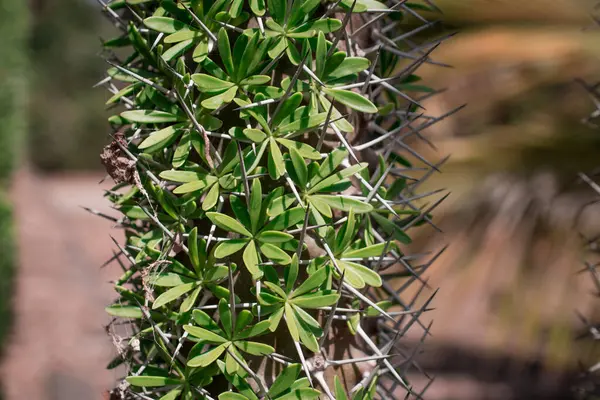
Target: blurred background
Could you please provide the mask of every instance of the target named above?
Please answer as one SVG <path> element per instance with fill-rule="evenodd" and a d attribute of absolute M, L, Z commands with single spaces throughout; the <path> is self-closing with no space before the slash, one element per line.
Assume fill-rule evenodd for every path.
<path fill-rule="evenodd" d="M 419 71 L 428 85 L 445 91 L 423 102 L 429 114 L 439 115 L 466 102 L 467 106 L 457 114 L 431 127 L 426 134 L 438 147 L 418 149 L 434 161 L 450 155 L 439 174 L 427 182 L 429 188 L 446 188 L 452 193 L 434 215 L 444 235 L 424 229 L 413 245 L 415 251 L 434 250 L 450 245 L 428 272 L 429 286 L 441 288 L 434 302 L 432 334 L 419 361 L 436 379 L 426 399 L 574 399 L 571 388 L 582 366 L 600 361 L 600 354 L 590 341 L 576 340 L 584 326 L 575 311 L 592 318 L 600 316 L 600 301 L 592 295 L 592 281 L 576 272 L 582 268 L 581 232 L 593 232 L 600 220 L 598 209 L 589 208 L 577 218 L 582 205 L 594 194 L 577 180 L 577 173 L 600 167 L 600 130 L 581 122 L 593 108 L 593 102 L 575 79 L 600 80 L 600 30 L 593 25 L 594 0 L 435 0 L 444 13 L 441 17 L 448 30 L 460 32 L 437 49 L 432 58 L 453 67 L 425 66 Z M 105 65 L 98 55 L 102 38 L 110 37 L 112 29 L 93 0 L 0 0 L 0 181 L 0 375 L 3 400 L 98 399 L 118 376 L 104 369 L 114 350 L 102 327 L 108 321 L 103 309 L 112 297 L 109 281 L 118 272 L 114 266 L 100 267 L 111 254 L 111 236 L 121 237 L 106 221 L 86 213 L 80 206 L 111 212 L 102 198 L 103 174 L 98 155 L 108 136 L 105 89 L 91 87 L 104 76 Z"/>

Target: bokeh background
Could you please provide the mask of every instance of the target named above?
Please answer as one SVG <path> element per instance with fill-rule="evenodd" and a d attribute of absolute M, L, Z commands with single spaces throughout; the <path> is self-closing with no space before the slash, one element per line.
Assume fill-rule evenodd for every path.
<path fill-rule="evenodd" d="M 452 193 L 435 215 L 443 236 L 424 229 L 413 245 L 416 251 L 434 250 L 450 245 L 427 274 L 431 288 L 441 288 L 434 302 L 432 334 L 419 361 L 436 379 L 427 399 L 569 399 L 581 365 L 593 365 L 600 356 L 592 341 L 575 340 L 584 328 L 575 311 L 592 318 L 600 316 L 600 300 L 592 295 L 593 283 L 581 273 L 582 242 L 578 232 L 593 232 L 600 224 L 600 213 L 592 206 L 577 218 L 582 205 L 594 197 L 592 192 L 578 181 L 576 173 L 600 167 L 600 130 L 581 122 L 593 108 L 593 102 L 575 79 L 600 80 L 600 29 L 593 24 L 595 0 L 435 0 L 445 15 L 429 17 L 443 20 L 446 30 L 459 32 L 437 49 L 432 58 L 453 67 L 425 66 L 419 71 L 428 85 L 445 91 L 424 102 L 429 114 L 437 116 L 462 104 L 468 104 L 461 112 L 431 127 L 426 133 L 438 148 L 419 149 L 435 161 L 451 155 L 440 173 L 426 183 L 430 188 L 446 188 Z M 115 266 L 100 267 L 111 254 L 111 236 L 120 237 L 109 222 L 88 214 L 80 205 L 111 212 L 101 197 L 108 184 L 98 184 L 104 177 L 98 155 L 108 136 L 105 90 L 93 87 L 102 77 L 105 66 L 99 55 L 101 40 L 111 36 L 112 28 L 101 14 L 96 0 L 0 0 L 0 263 L 0 378 L 3 400 L 98 399 L 118 376 L 104 369 L 114 350 L 102 327 L 107 321 L 103 308 L 112 298 L 109 281 L 118 272 Z"/>

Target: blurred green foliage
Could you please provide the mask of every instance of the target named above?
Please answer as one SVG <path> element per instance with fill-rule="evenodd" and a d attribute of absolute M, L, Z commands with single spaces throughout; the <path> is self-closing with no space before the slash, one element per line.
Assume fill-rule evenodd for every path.
<path fill-rule="evenodd" d="M 20 151 L 22 139 L 25 135 L 27 126 L 26 110 L 27 88 L 27 56 L 26 52 L 28 17 L 28 7 L 26 2 L 10 0 L 0 0 L 0 35 L 3 39 L 3 43 L 0 47 L 0 200 L 0 354 L 3 348 L 3 344 L 11 325 L 12 314 L 11 309 L 11 297 L 13 292 L 14 254 L 15 250 L 13 241 L 12 218 L 11 210 L 5 195 L 6 188 Z"/>
<path fill-rule="evenodd" d="M 14 258 L 14 252 L 13 233 L 11 219 L 11 209 L 3 194 L 0 198 L 0 292 L 0 345 L 2 345 L 10 329 L 12 317 L 11 304 L 11 296 L 13 292 Z"/>
<path fill-rule="evenodd" d="M 30 130 L 28 140 L 28 152 L 33 165 L 44 170 L 85 169 L 100 168 L 99 154 L 103 145 L 107 142 L 108 125 L 103 107 L 106 98 L 105 89 L 91 89 L 94 84 L 102 78 L 105 65 L 98 53 L 101 37 L 114 31 L 99 11 L 96 2 L 77 0 L 37 0 L 32 3 L 32 23 L 30 49 L 32 60 L 32 85 L 30 111 Z"/>
<path fill-rule="evenodd" d="M 27 31 L 28 15 L 26 2 L 7 0 L 0 0 L 0 36 L 4 42 L 0 47 L 0 181 L 5 184 L 13 169 L 18 154 L 17 150 L 26 130 L 26 100 L 27 96 L 26 83 L 27 68 L 24 68 L 26 61 Z"/>

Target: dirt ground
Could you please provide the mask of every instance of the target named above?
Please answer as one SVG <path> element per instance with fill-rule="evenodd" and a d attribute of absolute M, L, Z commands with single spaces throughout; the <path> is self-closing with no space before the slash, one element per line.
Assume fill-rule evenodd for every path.
<path fill-rule="evenodd" d="M 103 201 L 101 188 L 109 186 L 97 184 L 102 178 L 102 174 L 41 177 L 22 170 L 14 179 L 13 197 L 20 263 L 17 273 L 14 312 L 15 317 L 5 356 L 0 369 L 6 400 L 72 400 L 101 399 L 102 391 L 110 386 L 117 376 L 104 369 L 113 354 L 112 346 L 103 329 L 108 319 L 103 307 L 113 298 L 110 282 L 118 272 L 114 266 L 99 268 L 110 255 L 111 242 L 109 234 L 120 236 L 120 231 L 111 229 L 110 221 L 91 215 L 78 206 L 82 205 L 109 212 L 108 202 Z"/>

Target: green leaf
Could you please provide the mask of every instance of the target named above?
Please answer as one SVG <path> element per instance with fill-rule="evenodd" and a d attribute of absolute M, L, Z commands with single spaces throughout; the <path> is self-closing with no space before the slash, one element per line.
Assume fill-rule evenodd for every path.
<path fill-rule="evenodd" d="M 285 17 L 286 11 L 286 7 L 287 3 L 286 0 L 267 0 L 268 8 L 271 15 L 275 21 L 283 23 Z"/>
<path fill-rule="evenodd" d="M 270 81 L 272 79 L 268 76 L 264 75 L 254 75 L 242 80 L 240 83 L 241 86 L 248 86 L 261 85 L 266 83 Z"/>
<path fill-rule="evenodd" d="M 351 209 L 353 209 L 355 214 L 371 212 L 373 209 L 372 205 L 349 197 L 340 195 L 336 196 L 328 195 L 312 195 L 310 199 L 317 199 L 336 209 L 348 212 Z"/>
<path fill-rule="evenodd" d="M 285 304 L 284 309 L 285 307 L 285 319 L 288 330 L 290 334 L 295 342 L 300 342 L 300 337 L 298 329 L 298 324 L 293 310 L 290 304 Z"/>
<path fill-rule="evenodd" d="M 291 302 L 295 305 L 302 308 L 308 309 L 312 309 L 320 307 L 324 307 L 332 305 L 338 300 L 339 296 L 337 293 L 328 294 L 316 293 L 318 294 L 298 297 L 292 299 Z"/>
<path fill-rule="evenodd" d="M 336 400 L 348 400 L 348 398 L 337 374 L 334 378 L 334 386 L 335 396 Z"/>
<path fill-rule="evenodd" d="M 311 146 L 307 144 L 296 141 L 280 138 L 275 139 L 281 144 L 287 148 L 296 150 L 302 157 L 306 159 L 318 160 L 322 159 L 320 153 Z"/>
<path fill-rule="evenodd" d="M 276 330 L 283 316 L 284 312 L 284 307 L 281 307 L 271 315 L 268 320 L 270 324 L 269 326 L 269 330 L 273 332 Z"/>
<path fill-rule="evenodd" d="M 218 200 L 220 191 L 219 186 L 218 184 L 214 184 L 210 189 L 207 194 L 203 201 L 202 206 L 202 210 L 206 211 L 212 209 L 216 204 Z"/>
<path fill-rule="evenodd" d="M 224 214 L 216 212 L 208 212 L 206 215 L 213 223 L 222 229 L 228 232 L 235 232 L 243 235 L 248 237 L 252 237 L 252 235 L 241 223 L 234 219 Z"/>
<path fill-rule="evenodd" d="M 322 201 L 319 197 L 313 195 L 308 197 L 308 200 L 315 210 L 321 214 L 329 218 L 332 218 L 333 214 L 331 208 L 326 202 Z"/>
<path fill-rule="evenodd" d="M 287 43 L 287 42 L 284 36 L 282 35 L 275 39 L 274 43 L 270 49 L 269 48 L 268 54 L 271 59 L 274 59 L 278 57 L 281 53 L 286 51 Z M 268 24 L 269 20 L 267 20 Z"/>
<path fill-rule="evenodd" d="M 174 182 L 187 183 L 203 179 L 206 175 L 197 172 L 189 171 L 165 170 L 158 175 L 163 179 Z"/>
<path fill-rule="evenodd" d="M 261 231 L 282 231 L 304 220 L 305 212 L 303 208 L 299 207 L 295 207 L 284 212 L 278 215 L 271 220 Z"/>
<path fill-rule="evenodd" d="M 297 177 L 301 187 L 305 187 L 307 183 L 308 177 L 308 170 L 305 162 L 301 155 L 292 147 L 289 151 L 291 160 Z"/>
<path fill-rule="evenodd" d="M 213 319 L 207 314 L 203 311 L 196 309 L 192 311 L 192 316 L 195 322 L 202 327 L 214 331 L 220 331 L 220 329 Z"/>
<path fill-rule="evenodd" d="M 250 239 L 232 239 L 230 240 L 221 242 L 215 250 L 214 256 L 218 259 L 226 257 L 237 252 L 247 245 Z"/>
<path fill-rule="evenodd" d="M 194 326 L 188 325 L 184 325 L 183 329 L 191 335 L 200 339 L 208 343 L 212 343 L 217 344 L 226 343 L 228 340 L 206 329 Z"/>
<path fill-rule="evenodd" d="M 203 179 L 186 183 L 174 189 L 173 192 L 175 194 L 183 194 L 202 190 L 215 184 L 216 179 L 212 176 L 205 176 Z"/>
<path fill-rule="evenodd" d="M 295 194 L 291 193 L 283 196 L 279 196 L 272 201 L 267 211 L 267 215 L 273 217 L 279 215 L 287 209 L 296 202 Z"/>
<path fill-rule="evenodd" d="M 209 44 L 208 40 L 203 40 L 198 43 L 198 44 L 194 50 L 192 56 L 193 61 L 197 63 L 201 63 L 205 61 L 208 55 L 209 51 Z"/>
<path fill-rule="evenodd" d="M 235 338 L 237 340 L 241 340 L 262 335 L 268 331 L 270 323 L 267 319 L 260 322 L 249 328 L 244 330 L 236 335 Z"/>
<path fill-rule="evenodd" d="M 141 310 L 138 306 L 114 305 L 105 308 L 105 311 L 110 315 L 123 318 L 142 318 L 143 314 Z"/>
<path fill-rule="evenodd" d="M 337 109 L 333 106 L 331 116 L 331 120 L 335 120 L 334 125 L 343 132 L 354 132 L 354 126 L 347 121 Z M 332 103 L 328 100 L 326 96 L 319 94 L 318 98 L 324 110 L 329 110 L 332 105 Z"/>
<path fill-rule="evenodd" d="M 299 264 L 298 260 L 297 253 L 293 253 L 292 260 L 289 267 L 284 271 L 284 275 L 286 290 L 289 294 L 291 292 L 298 276 L 299 270 Z"/>
<path fill-rule="evenodd" d="M 106 101 L 105 105 L 110 105 L 118 102 L 122 97 L 127 96 L 131 94 L 137 89 L 140 87 L 138 84 L 132 84 L 128 86 L 127 86 L 119 91 L 115 94 L 108 100 Z"/>
<path fill-rule="evenodd" d="M 126 378 L 127 382 L 133 386 L 142 387 L 159 387 L 171 385 L 178 385 L 182 383 L 182 381 L 178 379 L 160 376 L 130 376 Z"/>
<path fill-rule="evenodd" d="M 200 262 L 200 257 L 198 245 L 198 240 L 197 227 L 194 227 L 190 232 L 188 238 L 188 242 L 189 256 L 193 266 L 196 271 L 199 272 L 201 267 Z"/>
<path fill-rule="evenodd" d="M 268 243 L 262 243 L 260 246 L 261 253 L 265 255 L 269 259 L 280 265 L 288 265 L 291 261 L 291 257 L 286 253 L 278 247 L 272 244 Z"/>
<path fill-rule="evenodd" d="M 258 279 L 262 276 L 262 272 L 260 270 L 258 266 L 259 261 L 255 243 L 252 240 L 245 249 L 243 254 L 243 258 L 244 264 L 254 279 Z"/>
<path fill-rule="evenodd" d="M 220 28 L 218 35 L 218 47 L 220 56 L 224 66 L 229 76 L 233 76 L 235 71 L 231 50 L 229 38 L 227 32 L 225 28 Z"/>
<path fill-rule="evenodd" d="M 343 51 L 334 51 L 326 61 L 324 70 L 322 75 L 323 79 L 327 80 L 327 78 L 334 70 L 338 68 L 348 55 Z"/>
<path fill-rule="evenodd" d="M 328 155 L 326 159 L 322 162 L 316 175 L 312 176 L 310 181 L 310 185 L 312 186 L 317 183 L 331 175 L 348 155 L 348 152 L 345 150 L 335 149 Z"/>
<path fill-rule="evenodd" d="M 297 297 L 309 292 L 319 286 L 326 280 L 327 276 L 328 269 L 326 267 L 322 267 L 308 277 L 297 289 L 293 291 L 290 297 Z"/>
<path fill-rule="evenodd" d="M 329 80 L 339 79 L 368 69 L 370 63 L 368 59 L 360 57 L 346 57 L 327 77 L 328 81 Z"/>
<path fill-rule="evenodd" d="M 271 397 L 275 398 L 284 392 L 289 389 L 296 380 L 302 368 L 302 364 L 291 364 L 284 368 L 276 379 L 271 386 L 268 393 Z"/>
<path fill-rule="evenodd" d="M 347 251 L 342 254 L 342 258 L 359 258 L 376 257 L 380 257 L 387 243 L 379 243 L 377 244 L 366 247 L 359 248 L 354 250 Z M 388 252 L 395 246 L 392 245 L 388 246 Z"/>
<path fill-rule="evenodd" d="M 320 337 L 323 333 L 322 329 L 318 321 L 317 321 L 309 314 L 305 310 L 294 304 L 291 306 L 296 314 L 297 320 L 304 326 L 312 336 L 316 335 Z M 316 345 L 317 350 L 318 349 L 318 345 Z M 302 333 L 301 338 L 302 340 Z"/>
<path fill-rule="evenodd" d="M 184 52 L 194 44 L 194 39 L 190 39 L 176 44 L 170 48 L 162 54 L 162 59 L 166 62 L 168 62 L 184 53 Z"/>
<path fill-rule="evenodd" d="M 144 24 L 149 28 L 156 31 L 164 33 L 171 34 L 181 30 L 185 29 L 189 30 L 189 26 L 179 21 L 172 18 L 164 17 L 149 17 L 144 20 Z"/>
<path fill-rule="evenodd" d="M 159 398 L 159 400 L 177 400 L 178 396 L 181 394 L 182 390 L 180 389 L 175 389 L 170 391 L 165 395 Z"/>
<path fill-rule="evenodd" d="M 384 232 L 389 235 L 393 235 L 394 239 L 399 241 L 405 244 L 411 244 L 412 240 L 397 224 L 391 221 L 387 218 L 377 213 L 372 213 L 371 215 Z"/>
<path fill-rule="evenodd" d="M 320 398 L 321 394 L 318 390 L 311 388 L 302 388 L 293 391 L 282 396 L 277 398 L 277 400 L 299 400 L 297 399 L 306 400 L 315 400 Z"/>
<path fill-rule="evenodd" d="M 293 236 L 284 232 L 274 231 L 263 231 L 255 237 L 260 241 L 267 243 L 281 243 L 286 242 L 294 238 Z"/>
<path fill-rule="evenodd" d="M 308 192 L 310 194 L 315 193 L 319 191 L 337 183 L 343 179 L 347 177 L 351 176 L 359 172 L 367 167 L 368 163 L 359 163 L 361 164 L 356 164 L 342 170 L 322 180 L 312 187 Z"/>
<path fill-rule="evenodd" d="M 324 33 L 328 33 L 333 32 L 337 30 L 342 26 L 342 22 L 340 20 L 332 18 L 326 18 L 322 19 L 319 19 L 312 21 L 307 22 L 292 31 L 292 34 L 311 31 L 316 31 Z"/>
<path fill-rule="evenodd" d="M 243 135 L 254 142 L 259 143 L 263 142 L 266 138 L 266 134 L 260 130 L 251 128 L 245 128 L 247 129 L 243 129 Z"/>
<path fill-rule="evenodd" d="M 379 311 L 372 306 L 368 306 L 366 312 L 366 316 L 375 317 L 380 315 L 380 311 Z M 381 301 L 376 303 L 378 307 L 379 307 L 385 311 L 386 311 L 394 304 L 390 301 Z"/>
<path fill-rule="evenodd" d="M 238 64 L 236 64 L 236 76 L 237 80 L 241 80 L 248 76 L 252 71 L 249 71 L 249 67 L 255 54 L 256 54 L 257 44 L 260 36 L 259 32 L 255 32 L 253 36 L 248 40 L 240 60 Z M 240 36 L 243 37 L 244 35 Z"/>
<path fill-rule="evenodd" d="M 270 151 L 268 160 L 269 160 L 268 168 L 270 177 L 275 180 L 284 175 L 285 171 L 285 165 L 282 154 L 280 150 L 276 141 L 272 137 L 269 141 L 269 147 Z"/>
<path fill-rule="evenodd" d="M 277 135 L 282 135 L 288 133 L 300 134 L 301 133 L 315 128 L 324 123 L 327 117 L 327 113 L 316 114 L 307 116 L 296 120 L 281 126 L 277 130 Z"/>
<path fill-rule="evenodd" d="M 162 294 L 153 302 L 152 309 L 154 310 L 168 303 L 177 299 L 186 293 L 192 290 L 196 287 L 197 283 L 196 282 L 192 282 L 176 286 L 170 289 Z"/>
<path fill-rule="evenodd" d="M 265 1 L 263 0 L 250 0 L 250 6 L 253 13 L 258 16 L 263 16 L 265 13 Z"/>
<path fill-rule="evenodd" d="M 174 168 L 177 168 L 183 166 L 187 160 L 189 153 L 191 149 L 191 135 L 190 131 L 186 131 L 181 138 L 178 144 L 174 153 L 173 158 L 172 164 Z"/>
<path fill-rule="evenodd" d="M 380 287 L 382 284 L 382 280 L 378 273 L 362 265 L 353 262 L 337 260 L 338 265 L 345 273 L 345 279 L 354 287 L 358 289 L 362 288 L 367 284 L 373 287 Z"/>
<path fill-rule="evenodd" d="M 261 184 L 260 179 L 253 179 L 250 197 L 249 202 L 249 209 L 250 223 L 252 232 L 255 232 L 258 227 L 261 216 L 262 204 L 262 188 Z"/>
<path fill-rule="evenodd" d="M 214 110 L 220 107 L 224 103 L 230 103 L 234 98 L 237 93 L 238 87 L 234 86 L 222 93 L 221 93 L 202 101 L 201 105 L 206 108 L 210 110 Z"/>
<path fill-rule="evenodd" d="M 246 227 L 251 231 L 251 224 L 247 202 L 239 197 L 235 196 L 230 196 L 230 203 L 232 210 L 234 213 L 235 217 L 240 223 Z"/>
<path fill-rule="evenodd" d="M 319 345 L 314 335 L 311 330 L 304 322 L 297 318 L 298 330 L 300 338 L 302 343 L 306 348 L 315 353 L 319 352 Z M 295 311 L 299 310 L 302 311 L 302 309 L 295 307 Z"/>
<path fill-rule="evenodd" d="M 249 310 L 241 310 L 237 315 L 236 321 L 236 325 L 234 330 L 236 335 L 237 334 L 241 332 L 252 320 L 254 317 L 251 311 Z"/>
<path fill-rule="evenodd" d="M 176 122 L 183 118 L 173 114 L 164 111 L 146 110 L 133 110 L 131 111 L 125 111 L 120 114 L 123 118 L 131 122 L 141 123 L 148 124 L 163 123 Z"/>
<path fill-rule="evenodd" d="M 233 343 L 241 350 L 249 354 L 257 356 L 262 356 L 270 354 L 276 350 L 274 348 L 268 345 L 262 343 L 249 341 L 237 341 Z"/>
<path fill-rule="evenodd" d="M 202 32 L 186 29 L 184 29 L 171 34 L 170 34 L 164 38 L 164 43 L 170 44 L 173 43 L 177 43 L 183 41 L 192 40 L 196 41 L 200 39 L 204 38 L 205 34 Z"/>
<path fill-rule="evenodd" d="M 151 284 L 155 286 L 162 287 L 172 287 L 180 285 L 186 283 L 195 282 L 192 278 L 181 275 L 177 273 L 167 272 L 169 273 L 164 273 L 159 275 L 155 275 L 151 280 Z"/>
<path fill-rule="evenodd" d="M 232 313 L 228 303 L 224 298 L 219 301 L 218 307 L 219 317 L 221 320 L 221 324 L 223 327 L 227 336 L 227 337 L 231 337 L 233 332 L 233 328 Z"/>
<path fill-rule="evenodd" d="M 232 392 L 224 392 L 226 393 L 221 393 L 218 397 L 219 400 L 247 400 L 249 399 L 245 396 L 241 394 Z"/>
<path fill-rule="evenodd" d="M 319 32 L 317 40 L 316 53 L 315 51 L 316 69 L 316 74 L 318 77 L 322 77 L 327 57 L 327 45 L 324 33 L 323 32 Z"/>
<path fill-rule="evenodd" d="M 189 296 L 188 295 L 181 304 L 179 312 L 181 313 L 185 313 L 189 311 L 194 305 L 202 289 L 202 286 L 198 286 Z"/>
<path fill-rule="evenodd" d="M 273 127 L 277 128 L 282 121 L 290 116 L 297 110 L 301 103 L 303 98 L 303 93 L 297 92 L 288 97 L 282 104 L 277 114 L 273 116 L 271 122 Z"/>
<path fill-rule="evenodd" d="M 191 367 L 205 367 L 211 364 L 224 353 L 228 344 L 222 344 L 208 352 L 201 355 L 193 358 L 187 362 L 187 365 Z"/>
<path fill-rule="evenodd" d="M 323 92 L 329 95 L 337 101 L 351 108 L 361 112 L 368 113 L 377 113 L 378 109 L 372 102 L 358 93 L 352 91 L 346 90 L 324 88 Z"/>
<path fill-rule="evenodd" d="M 348 215 L 347 220 L 342 226 L 339 231 L 336 238 L 334 246 L 335 250 L 343 250 L 347 248 L 355 237 L 355 227 L 356 219 L 353 210 L 351 209 Z"/>
<path fill-rule="evenodd" d="M 213 76 L 199 73 L 200 74 L 193 74 L 192 79 L 198 88 L 199 92 L 214 93 L 222 92 L 234 86 L 234 83 L 222 80 Z"/>
<path fill-rule="evenodd" d="M 165 147 L 170 141 L 175 139 L 182 131 L 179 127 L 175 126 L 171 126 L 154 132 L 147 137 L 144 141 L 139 144 L 138 148 L 141 150 L 147 149 L 152 147 L 159 148 Z"/>

